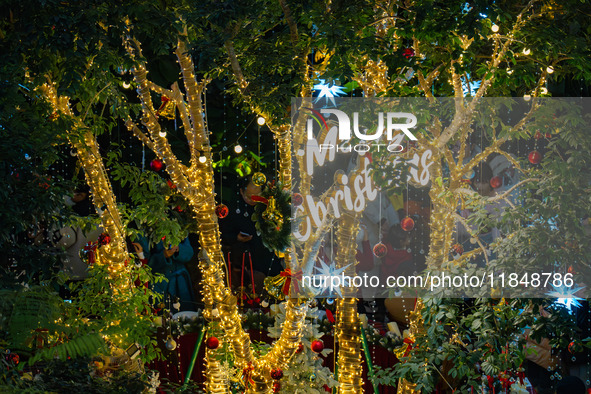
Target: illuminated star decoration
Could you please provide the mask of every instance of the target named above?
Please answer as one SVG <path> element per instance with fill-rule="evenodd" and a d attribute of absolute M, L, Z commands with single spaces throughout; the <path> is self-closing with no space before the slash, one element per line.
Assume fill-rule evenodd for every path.
<path fill-rule="evenodd" d="M 578 301 L 583 299 L 574 295 L 576 293 L 585 287 L 568 287 L 563 285 L 561 286 L 553 286 L 554 290 L 548 293 L 547 292 L 547 296 L 554 298 L 558 298 L 554 303 L 564 305 L 570 312 L 573 307 L 578 308 L 583 305 Z"/>
<path fill-rule="evenodd" d="M 323 96 L 328 101 L 330 100 L 334 106 L 336 104 L 334 98 L 346 94 L 343 87 L 334 84 L 330 85 L 326 84 L 324 79 L 320 79 L 318 84 L 315 84 L 313 87 L 314 90 L 319 90 L 319 93 L 315 101 L 315 103 L 319 101 Z"/>
<path fill-rule="evenodd" d="M 332 290 L 335 290 L 338 295 L 342 296 L 341 290 L 342 282 L 341 286 L 335 287 L 331 290 L 331 277 L 336 276 L 340 276 L 344 271 L 350 264 L 344 267 L 336 269 L 334 261 L 328 265 L 322 261 L 320 261 L 321 267 L 315 267 L 317 273 L 313 275 L 319 278 L 327 278 L 321 283 L 322 287 L 315 287 L 312 289 L 316 295 L 324 294 L 326 292 L 328 297 L 333 295 Z M 316 284 L 313 281 L 312 284 Z"/>

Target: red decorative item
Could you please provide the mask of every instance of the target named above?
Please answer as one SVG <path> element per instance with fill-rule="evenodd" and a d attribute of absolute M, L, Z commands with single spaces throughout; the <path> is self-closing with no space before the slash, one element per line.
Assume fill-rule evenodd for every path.
<path fill-rule="evenodd" d="M 8 353 L 5 358 L 8 362 L 12 362 L 14 365 L 18 365 L 20 360 L 20 358 L 18 354 L 14 353 Z"/>
<path fill-rule="evenodd" d="M 491 178 L 490 182 L 490 186 L 494 189 L 501 187 L 503 182 L 502 183 L 502 178 L 498 176 L 495 176 Z"/>
<path fill-rule="evenodd" d="M 158 159 L 155 159 L 150 162 L 150 168 L 154 171 L 158 172 L 161 171 L 164 165 L 162 161 Z"/>
<path fill-rule="evenodd" d="M 575 341 L 572 341 L 568 346 L 568 351 L 572 354 L 574 354 L 581 351 L 582 349 L 582 348 L 581 344 Z"/>
<path fill-rule="evenodd" d="M 292 196 L 292 202 L 295 207 L 300 206 L 303 202 L 303 196 L 299 193 L 294 193 Z"/>
<path fill-rule="evenodd" d="M 218 348 L 219 346 L 219 342 L 218 338 L 211 336 L 213 337 L 209 337 L 206 341 L 206 344 L 207 348 L 213 350 Z"/>
<path fill-rule="evenodd" d="M 324 345 L 323 341 L 319 340 L 314 340 L 313 342 L 312 340 L 311 347 L 312 351 L 319 353 L 324 349 Z"/>
<path fill-rule="evenodd" d="M 325 384 L 323 387 L 326 392 L 332 392 L 332 390 L 329 386 Z"/>
<path fill-rule="evenodd" d="M 177 206 L 173 209 L 178 212 L 183 212 L 183 209 L 179 206 Z"/>
<path fill-rule="evenodd" d="M 409 59 L 415 55 L 415 53 L 414 49 L 411 48 L 407 48 L 403 50 L 402 55 L 407 59 Z"/>
<path fill-rule="evenodd" d="M 99 236 L 98 241 L 100 245 L 106 245 L 110 243 L 111 239 L 111 238 L 107 233 L 103 233 Z"/>
<path fill-rule="evenodd" d="M 405 231 L 409 232 L 410 231 L 414 229 L 415 224 L 413 219 L 409 217 L 405 217 L 401 222 L 401 228 Z"/>
<path fill-rule="evenodd" d="M 167 183 L 170 189 L 175 189 L 177 188 L 176 184 L 174 184 L 170 179 L 166 181 L 168 182 Z"/>
<path fill-rule="evenodd" d="M 452 246 L 452 252 L 456 254 L 461 255 L 463 254 L 464 250 L 463 246 L 461 244 L 457 243 Z"/>
<path fill-rule="evenodd" d="M 271 371 L 271 377 L 275 380 L 280 380 L 283 376 L 283 372 L 280 368 L 276 368 L 272 370 Z"/>
<path fill-rule="evenodd" d="M 540 152 L 533 150 L 535 151 L 530 152 L 528 156 L 528 159 L 530 163 L 535 165 L 540 163 L 542 158 L 542 154 Z"/>
<path fill-rule="evenodd" d="M 547 139 L 551 139 L 552 137 L 551 133 L 547 132 L 545 134 L 545 138 Z"/>
<path fill-rule="evenodd" d="M 542 138 L 542 133 L 539 131 L 537 131 L 534 136 L 535 139 L 538 140 Z"/>
<path fill-rule="evenodd" d="M 274 382 L 273 385 L 273 392 L 275 393 L 279 393 L 281 389 L 281 385 L 280 382 Z"/>
<path fill-rule="evenodd" d="M 227 206 L 223 204 L 216 205 L 215 212 L 219 219 L 222 219 L 228 216 L 229 210 Z"/>
<path fill-rule="evenodd" d="M 380 258 L 384 257 L 387 253 L 387 249 L 386 245 L 381 242 L 380 242 L 373 247 L 373 253 L 376 257 Z"/>
<path fill-rule="evenodd" d="M 304 347 L 305 346 L 301 343 L 300 342 L 296 351 L 296 353 L 301 353 L 303 351 Z"/>

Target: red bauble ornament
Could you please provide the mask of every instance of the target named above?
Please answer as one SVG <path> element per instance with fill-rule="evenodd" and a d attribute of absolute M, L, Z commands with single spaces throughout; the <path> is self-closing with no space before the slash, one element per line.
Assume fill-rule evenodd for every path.
<path fill-rule="evenodd" d="M 175 189 L 177 188 L 176 184 L 174 184 L 171 180 L 167 180 L 167 183 L 170 189 Z"/>
<path fill-rule="evenodd" d="M 211 336 L 213 337 L 209 337 L 206 341 L 206 344 L 207 348 L 212 350 L 217 349 L 219 345 L 219 341 L 218 338 Z"/>
<path fill-rule="evenodd" d="M 501 177 L 497 176 L 495 176 L 490 179 L 490 186 L 494 189 L 501 187 L 503 182 Z"/>
<path fill-rule="evenodd" d="M 281 389 L 281 385 L 280 382 L 274 382 L 273 385 L 273 392 L 275 393 L 279 393 Z"/>
<path fill-rule="evenodd" d="M 312 351 L 316 352 L 317 353 L 321 352 L 324 348 L 324 344 L 323 341 L 319 340 L 314 340 L 313 342 L 312 340 L 311 347 Z"/>
<path fill-rule="evenodd" d="M 413 230 L 415 224 L 413 219 L 409 217 L 405 217 L 401 222 L 401 228 L 405 231 L 409 232 L 409 231 Z"/>
<path fill-rule="evenodd" d="M 542 133 L 539 131 L 537 131 L 534 136 L 535 139 L 537 140 L 542 138 Z"/>
<path fill-rule="evenodd" d="M 298 347 L 296 351 L 296 353 L 300 353 L 302 352 L 304 347 L 302 343 L 299 343 Z"/>
<path fill-rule="evenodd" d="M 452 247 L 452 252 L 459 255 L 462 255 L 464 251 L 464 249 L 462 245 L 458 243 L 459 244 L 454 244 Z"/>
<path fill-rule="evenodd" d="M 415 55 L 415 53 L 414 49 L 411 48 L 407 48 L 403 50 L 402 55 L 407 59 L 409 59 Z"/>
<path fill-rule="evenodd" d="M 220 204 L 216 206 L 215 211 L 216 215 L 221 219 L 225 218 L 228 215 L 229 211 L 228 207 L 227 206 L 223 204 Z"/>
<path fill-rule="evenodd" d="M 531 164 L 538 164 L 540 163 L 542 158 L 542 154 L 540 152 L 536 151 L 529 152 L 528 159 Z"/>
<path fill-rule="evenodd" d="M 332 392 L 332 390 L 326 383 L 323 387 L 326 392 Z"/>
<path fill-rule="evenodd" d="M 111 237 L 106 233 L 102 233 L 99 237 L 98 241 L 100 245 L 106 245 L 110 243 L 111 239 Z"/>
<path fill-rule="evenodd" d="M 283 376 L 283 372 L 280 368 L 276 368 L 272 370 L 271 371 L 271 377 L 275 380 L 280 380 Z"/>
<path fill-rule="evenodd" d="M 376 257 L 380 258 L 384 257 L 387 253 L 387 249 L 386 245 L 381 242 L 380 242 L 373 247 L 373 253 Z"/>
<path fill-rule="evenodd" d="M 552 137 L 551 133 L 547 132 L 545 134 L 545 138 L 547 139 L 551 139 Z"/>
<path fill-rule="evenodd" d="M 577 342 L 576 341 L 572 341 L 568 346 L 568 351 L 572 354 L 574 354 L 582 350 L 582 346 Z"/>
<path fill-rule="evenodd" d="M 155 159 L 150 162 L 150 168 L 154 171 L 158 172 L 162 169 L 164 165 L 162 161 L 158 159 Z"/>
<path fill-rule="evenodd" d="M 294 193 L 292 196 L 292 202 L 295 207 L 300 206 L 303 202 L 303 196 L 299 193 Z"/>

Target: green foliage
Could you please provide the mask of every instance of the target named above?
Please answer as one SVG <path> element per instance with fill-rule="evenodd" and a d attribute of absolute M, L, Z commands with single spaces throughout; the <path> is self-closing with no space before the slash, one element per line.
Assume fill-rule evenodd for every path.
<path fill-rule="evenodd" d="M 255 211 L 252 216 L 252 220 L 255 221 L 256 230 L 260 233 L 263 244 L 269 250 L 277 252 L 284 252 L 286 248 L 290 245 L 291 223 L 291 196 L 289 192 L 283 189 L 280 183 L 274 185 L 267 184 L 259 195 L 269 201 L 269 204 L 259 203 L 255 206 Z M 269 213 L 281 219 L 274 221 L 269 219 Z M 270 209 L 272 198 L 274 200 L 275 210 Z"/>
<path fill-rule="evenodd" d="M 452 387 L 463 392 L 470 391 L 470 387 L 478 387 L 483 373 L 491 376 L 503 372 L 514 376 L 526 357 L 524 330 L 532 327 L 531 338 L 539 341 L 542 337 L 550 338 L 553 346 L 562 345 L 575 336 L 576 330 L 573 317 L 560 308 L 551 306 L 544 300 L 534 300 L 516 299 L 508 301 L 489 299 L 476 299 L 472 302 L 455 299 L 426 299 L 422 314 L 426 328 L 416 336 L 415 344 L 419 345 L 393 370 L 393 377 L 406 378 L 418 384 L 417 388 L 429 392 L 433 391 L 440 379 L 446 379 Z M 550 309 L 551 317 L 544 317 L 538 313 L 540 307 L 546 307 Z"/>
<path fill-rule="evenodd" d="M 117 371 L 108 378 L 99 377 L 94 372 L 89 358 L 74 358 L 66 360 L 52 360 L 43 365 L 42 371 L 33 378 L 31 374 L 28 379 L 21 379 L 10 381 L 0 381 L 0 390 L 5 393 L 25 393 L 38 394 L 52 392 L 74 392 L 78 391 L 95 394 L 110 393 L 114 394 L 133 393 L 142 393 L 149 385 L 146 376 L 136 373 Z"/>
<path fill-rule="evenodd" d="M 192 210 L 186 201 L 180 194 L 171 180 L 166 180 L 154 171 L 142 171 L 135 166 L 119 161 L 120 157 L 114 152 L 108 155 L 107 165 L 113 168 L 109 174 L 123 187 L 127 189 L 131 204 L 120 206 L 128 234 L 134 239 L 140 236 L 147 236 L 152 244 L 157 244 L 164 236 L 173 244 L 178 244 L 187 237 L 188 232 L 197 230 L 193 217 Z"/>

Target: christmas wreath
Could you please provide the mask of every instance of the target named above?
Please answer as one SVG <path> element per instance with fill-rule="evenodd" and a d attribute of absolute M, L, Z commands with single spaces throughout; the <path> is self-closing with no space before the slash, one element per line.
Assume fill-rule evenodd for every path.
<path fill-rule="evenodd" d="M 291 225 L 290 221 L 291 215 L 291 196 L 289 191 L 283 189 L 281 183 L 273 184 L 267 183 L 260 195 L 261 196 L 253 196 L 253 200 L 257 202 L 252 219 L 255 223 L 256 228 L 261 237 L 264 246 L 278 254 L 283 253 L 289 245 L 289 239 L 291 231 Z"/>

